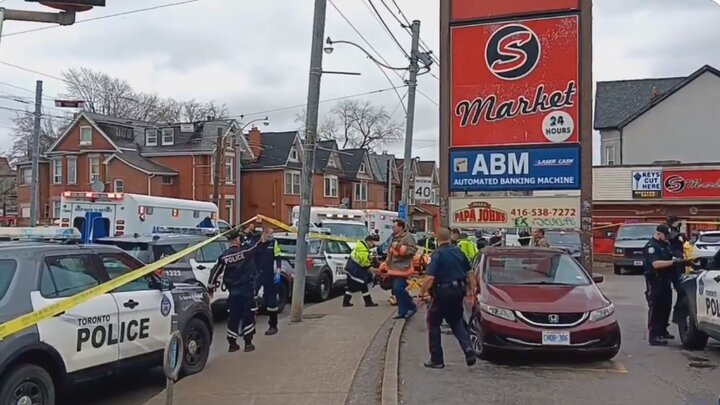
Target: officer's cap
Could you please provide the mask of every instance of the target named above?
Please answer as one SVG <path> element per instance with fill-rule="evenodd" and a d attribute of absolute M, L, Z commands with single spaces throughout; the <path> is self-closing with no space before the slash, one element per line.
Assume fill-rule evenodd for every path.
<path fill-rule="evenodd" d="M 656 231 L 665 235 L 666 237 L 669 236 L 670 232 L 669 228 L 668 226 L 664 224 L 661 224 L 656 227 Z"/>
<path fill-rule="evenodd" d="M 225 235 L 228 240 L 232 240 L 236 239 L 240 236 L 240 232 L 241 232 L 238 228 L 234 228 L 229 231 Z"/>

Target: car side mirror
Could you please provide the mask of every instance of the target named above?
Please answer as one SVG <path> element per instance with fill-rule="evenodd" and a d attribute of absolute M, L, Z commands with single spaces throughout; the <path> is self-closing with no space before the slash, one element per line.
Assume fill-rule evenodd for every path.
<path fill-rule="evenodd" d="M 592 277 L 593 281 L 597 284 L 598 283 L 602 283 L 604 280 L 604 276 L 602 275 L 593 275 Z"/>

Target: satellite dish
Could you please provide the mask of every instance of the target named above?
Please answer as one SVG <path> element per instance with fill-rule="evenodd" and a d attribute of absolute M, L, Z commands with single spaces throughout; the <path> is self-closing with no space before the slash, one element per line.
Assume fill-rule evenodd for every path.
<path fill-rule="evenodd" d="M 94 181 L 91 186 L 91 190 L 95 192 L 104 192 L 105 188 L 105 186 L 103 182 L 99 181 Z"/>

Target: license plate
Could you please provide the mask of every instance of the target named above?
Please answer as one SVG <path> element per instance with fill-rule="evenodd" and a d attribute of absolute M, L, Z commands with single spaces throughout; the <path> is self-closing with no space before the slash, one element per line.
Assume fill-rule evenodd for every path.
<path fill-rule="evenodd" d="M 643 261 L 635 261 L 632 263 L 636 266 L 641 266 L 643 265 Z"/>
<path fill-rule="evenodd" d="M 555 345 L 557 346 L 562 345 L 570 345 L 570 331 L 542 331 L 542 345 Z"/>

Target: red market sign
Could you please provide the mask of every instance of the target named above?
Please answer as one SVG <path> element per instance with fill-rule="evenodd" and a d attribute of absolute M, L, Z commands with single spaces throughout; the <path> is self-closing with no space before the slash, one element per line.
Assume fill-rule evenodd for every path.
<path fill-rule="evenodd" d="M 503 17 L 538 14 L 543 13 L 579 10 L 579 0 L 452 0 L 452 4 L 451 21 L 464 21 Z"/>
<path fill-rule="evenodd" d="M 534 18 L 501 23 L 488 23 L 451 28 L 451 53 L 452 67 L 451 90 L 452 110 L 451 147 L 466 147 L 512 145 L 577 143 L 579 138 L 579 16 Z"/>
<path fill-rule="evenodd" d="M 720 171 L 716 170 L 673 170 L 671 171 L 663 171 L 663 182 L 662 197 L 668 199 L 716 199 L 720 198 Z"/>

